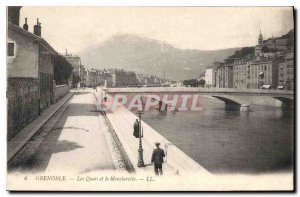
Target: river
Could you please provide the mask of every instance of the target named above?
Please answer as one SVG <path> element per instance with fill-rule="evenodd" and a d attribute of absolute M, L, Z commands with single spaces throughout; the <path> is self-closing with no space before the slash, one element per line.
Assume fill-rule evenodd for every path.
<path fill-rule="evenodd" d="M 223 102 L 212 98 L 203 98 L 203 110 L 194 112 L 161 112 L 153 110 L 145 112 L 143 116 L 143 120 L 192 158 L 209 171 L 213 173 L 268 173 L 286 171 L 292 171 L 293 165 L 294 136 L 293 133 L 294 124 L 293 119 L 293 111 L 284 111 L 279 108 L 263 106 L 251 106 L 252 112 L 225 111 Z"/>

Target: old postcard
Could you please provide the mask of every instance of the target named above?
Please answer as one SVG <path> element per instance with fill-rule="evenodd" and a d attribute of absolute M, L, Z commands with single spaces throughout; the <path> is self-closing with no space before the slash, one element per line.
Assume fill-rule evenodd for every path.
<path fill-rule="evenodd" d="M 294 7 L 86 7 L 49 7 L 7 6 L 7 48 L 6 53 L 7 87 L 6 91 L 7 109 L 7 190 L 12 191 L 294 191 L 294 128 L 295 79 L 294 48 Z"/>

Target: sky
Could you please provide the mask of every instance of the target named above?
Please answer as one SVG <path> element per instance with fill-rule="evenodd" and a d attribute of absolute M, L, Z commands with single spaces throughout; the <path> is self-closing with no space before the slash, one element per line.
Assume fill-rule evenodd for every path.
<path fill-rule="evenodd" d="M 20 26 L 24 25 L 25 17 L 28 18 L 29 31 L 33 32 L 33 26 L 36 22 L 37 17 L 42 24 L 42 37 L 48 41 L 58 52 L 63 53 L 67 47 L 69 53 L 75 54 L 91 46 L 101 42 L 116 34 L 125 33 L 134 34 L 166 42 L 178 48 L 185 49 L 194 49 L 211 50 L 227 48 L 250 46 L 256 46 L 260 28 L 264 38 L 275 37 L 287 33 L 287 31 L 293 28 L 293 11 L 291 7 L 22 7 L 20 17 Z"/>

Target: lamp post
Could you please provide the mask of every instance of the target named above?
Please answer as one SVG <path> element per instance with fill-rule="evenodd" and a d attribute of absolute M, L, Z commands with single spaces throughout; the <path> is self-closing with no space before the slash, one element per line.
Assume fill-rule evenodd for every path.
<path fill-rule="evenodd" d="M 137 113 L 139 118 L 139 142 L 138 157 L 138 162 L 137 166 L 140 167 L 144 167 L 143 154 L 142 142 L 141 135 L 142 134 L 141 131 L 141 117 L 143 113 L 142 111 L 138 111 Z"/>

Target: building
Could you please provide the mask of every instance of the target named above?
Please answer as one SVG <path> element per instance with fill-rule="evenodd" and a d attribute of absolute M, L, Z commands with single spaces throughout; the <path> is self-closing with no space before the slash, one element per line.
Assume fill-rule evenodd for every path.
<path fill-rule="evenodd" d="M 281 88 L 292 89 L 294 77 L 293 76 L 294 71 L 293 69 L 294 65 L 293 60 L 293 52 L 287 53 L 287 50 L 292 49 L 293 51 L 293 44 L 289 43 L 293 40 L 294 35 L 294 31 L 292 30 L 287 33 L 287 34 L 277 38 L 272 37 L 266 40 L 262 40 L 261 32 L 259 37 L 258 44 L 255 49 L 255 56 L 250 63 L 249 87 L 257 89 L 260 88 L 278 88 L 278 86 L 284 86 Z"/>
<path fill-rule="evenodd" d="M 87 83 L 88 85 L 86 86 L 91 87 L 95 87 L 100 84 L 99 83 L 98 80 L 97 82 L 98 78 L 97 75 L 99 74 L 98 70 L 91 68 L 93 69 L 88 70 L 88 74 Z"/>
<path fill-rule="evenodd" d="M 104 86 L 104 80 L 102 84 L 101 81 L 102 83 L 102 74 L 101 70 L 97 69 L 96 72 L 97 72 L 96 77 L 97 86 L 99 86 L 103 84 Z"/>
<path fill-rule="evenodd" d="M 214 64 L 213 65 L 216 70 L 215 75 L 216 87 L 219 88 L 224 88 L 225 86 L 225 67 L 223 62 L 214 62 Z"/>
<path fill-rule="evenodd" d="M 112 75 L 110 71 L 106 69 L 102 69 L 104 70 L 100 70 L 100 80 L 99 85 L 103 85 L 104 86 L 106 85 L 108 87 L 112 87 L 113 83 Z"/>
<path fill-rule="evenodd" d="M 103 86 L 107 85 L 107 87 L 112 87 L 112 76 L 111 72 L 114 72 L 114 70 L 102 69 L 97 69 L 91 68 L 93 69 L 86 69 L 87 71 L 86 86 L 91 87 L 99 86 Z"/>
<path fill-rule="evenodd" d="M 122 70 L 117 70 L 117 69 L 112 72 L 112 86 L 117 87 L 137 86 L 138 86 L 139 83 L 137 78 L 135 72 L 128 71 Z"/>
<path fill-rule="evenodd" d="M 82 65 L 80 65 L 79 68 L 79 73 L 80 81 L 78 85 L 78 87 L 86 87 L 87 77 L 87 69 Z"/>
<path fill-rule="evenodd" d="M 270 52 L 272 53 L 280 51 L 284 51 L 291 50 L 291 46 L 294 44 L 289 43 L 294 41 L 294 30 L 292 29 L 285 35 L 278 37 L 273 37 L 266 39 L 268 40 L 263 40 L 263 36 L 262 35 L 260 30 L 260 32 L 258 40 L 258 45 L 256 46 L 255 55 L 259 55 L 261 53 L 266 53 Z"/>
<path fill-rule="evenodd" d="M 290 52 L 289 52 L 284 55 L 284 57 L 279 61 L 278 66 L 278 86 L 282 86 L 282 88 L 289 90 L 294 90 L 294 53 Z"/>
<path fill-rule="evenodd" d="M 84 68 L 81 64 L 81 61 L 79 56 L 77 55 L 73 55 L 68 53 L 67 49 L 66 48 L 66 52 L 64 56 L 67 61 L 72 65 L 73 69 L 73 77 L 71 77 L 75 80 L 77 78 L 79 78 L 80 79 L 78 83 L 73 83 L 74 81 L 72 82 L 72 86 L 75 87 L 80 87 L 81 84 L 82 86 L 84 82 L 80 82 L 83 80 L 81 78 L 84 73 Z"/>
<path fill-rule="evenodd" d="M 215 63 L 214 71 L 216 87 L 223 88 L 233 88 L 233 63 L 232 59 L 225 59 L 224 63 Z"/>
<path fill-rule="evenodd" d="M 256 45 L 255 50 L 255 56 L 261 56 L 263 52 L 263 46 L 264 48 L 263 42 L 264 44 L 263 37 L 261 31 L 260 32 L 258 39 L 258 45 Z"/>
<path fill-rule="evenodd" d="M 72 65 L 74 69 L 73 72 L 79 75 L 80 68 L 81 62 L 80 57 L 77 55 L 73 55 L 68 53 L 67 49 L 66 48 L 66 52 L 64 56 L 68 62 Z"/>
<path fill-rule="evenodd" d="M 249 77 L 249 73 L 250 65 L 249 67 L 250 61 L 249 63 L 250 59 L 246 57 L 242 58 L 239 58 L 234 60 L 233 63 L 233 86 L 234 88 L 243 89 L 249 88 L 249 80 L 248 82 Z"/>
<path fill-rule="evenodd" d="M 161 86 L 164 82 L 164 80 L 159 77 L 147 74 L 137 73 L 136 75 L 138 82 L 139 85 L 142 86 Z"/>
<path fill-rule="evenodd" d="M 287 34 L 278 38 L 273 37 L 263 41 L 261 31 L 258 40 L 258 44 L 255 49 L 255 56 L 250 63 L 249 78 L 249 88 L 256 88 L 254 89 L 263 88 L 276 88 L 279 84 L 286 87 L 287 73 L 285 60 L 286 62 L 287 58 L 283 58 L 284 54 L 285 54 L 289 47 L 289 40 L 292 40 L 291 36 L 293 36 L 293 32 L 292 30 Z M 278 70 L 278 67 L 283 68 Z"/>
<path fill-rule="evenodd" d="M 233 65 L 231 64 L 226 64 L 225 62 L 224 67 L 224 88 L 233 88 Z"/>
<path fill-rule="evenodd" d="M 275 58 L 261 57 L 259 56 L 250 62 L 250 70 L 249 87 L 255 89 L 260 89 L 264 87 L 272 88 L 276 88 L 278 84 L 278 62 L 279 58 Z"/>
<path fill-rule="evenodd" d="M 205 84 L 206 87 L 216 87 L 216 68 L 215 70 L 214 66 L 208 66 L 210 67 L 206 68 L 204 76 Z"/>
<path fill-rule="evenodd" d="M 41 36 L 41 24 L 37 18 L 37 25 L 34 25 L 34 32 L 32 33 L 28 31 L 27 19 L 25 17 L 25 22 L 23 28 L 19 27 L 19 14 L 21 7 L 14 7 L 8 7 L 7 39 L 7 104 L 8 138 L 13 136 L 28 123 L 34 119 L 46 108 L 53 102 L 53 97 L 54 59 L 58 54 Z"/>
<path fill-rule="evenodd" d="M 294 31 L 290 30 L 287 34 L 277 38 L 271 38 L 267 40 L 263 40 L 262 34 L 260 31 L 258 38 L 258 43 L 254 49 L 254 51 L 248 51 L 242 55 L 231 56 L 227 59 L 225 59 L 225 63 L 219 62 L 215 62 L 213 66 L 206 69 L 205 74 L 205 78 L 207 86 L 213 85 L 215 80 L 216 87 L 223 88 L 231 88 L 246 89 L 250 88 L 254 89 L 267 88 L 280 88 L 277 86 L 282 86 L 281 88 L 290 89 L 294 89 L 294 60 L 293 49 Z M 236 54 L 242 54 L 243 50 L 237 51 Z M 213 73 L 215 73 L 215 78 L 213 74 Z M 212 70 L 215 69 L 215 72 Z"/>
<path fill-rule="evenodd" d="M 263 41 L 261 31 L 258 40 L 258 44 L 255 49 L 255 57 L 249 62 L 248 69 L 248 82 L 249 88 L 259 89 L 262 88 L 277 88 L 279 79 L 278 76 L 278 64 L 282 57 L 285 52 L 284 52 L 287 48 L 288 39 L 283 37 L 279 38 L 271 38 L 270 39 Z"/>

